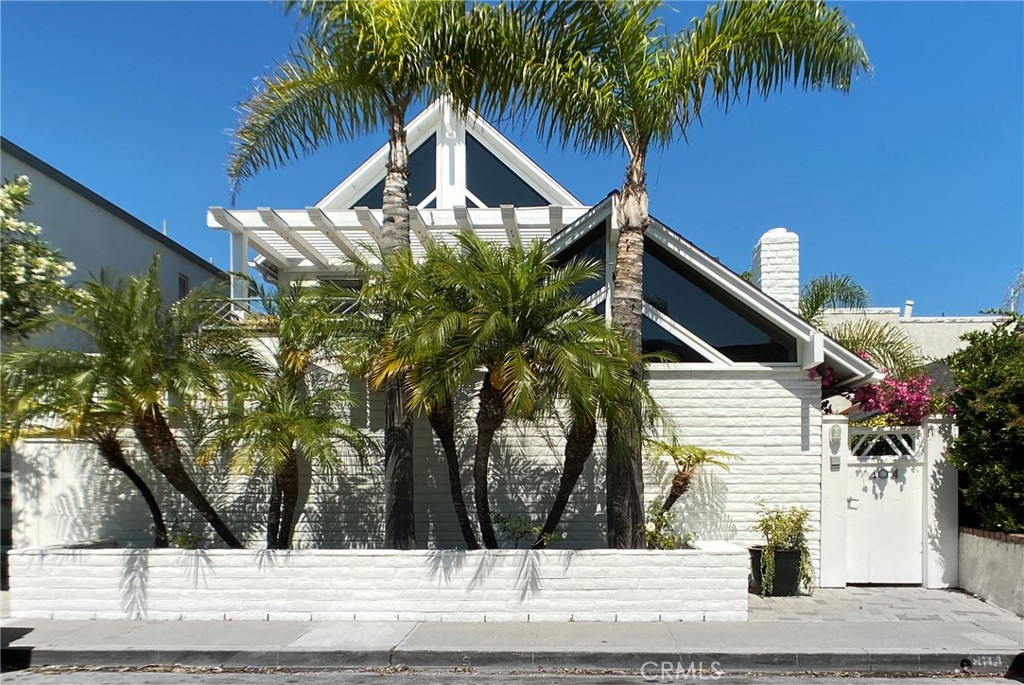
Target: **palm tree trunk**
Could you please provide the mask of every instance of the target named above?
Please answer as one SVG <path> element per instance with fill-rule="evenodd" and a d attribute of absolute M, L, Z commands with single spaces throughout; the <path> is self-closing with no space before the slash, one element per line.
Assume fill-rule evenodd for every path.
<path fill-rule="evenodd" d="M 292 549 L 292 543 L 298 496 L 299 479 L 298 474 L 298 460 L 299 456 L 296 450 L 291 449 L 282 468 L 275 476 L 275 480 L 281 493 L 280 524 L 277 542 L 277 549 Z"/>
<path fill-rule="evenodd" d="M 457 518 L 467 549 L 474 550 L 480 547 L 471 524 L 465 501 L 461 483 L 461 473 L 455 437 L 454 408 L 452 400 L 448 398 L 440 406 L 427 411 L 427 416 L 433 431 L 441 443 L 446 460 L 451 497 Z"/>
<path fill-rule="evenodd" d="M 267 549 L 277 549 L 281 523 L 281 508 L 282 494 L 280 485 L 277 476 L 273 475 L 271 478 L 271 484 L 268 504 L 267 523 L 267 532 L 266 541 Z"/>
<path fill-rule="evenodd" d="M 617 209 L 618 237 L 611 312 L 612 321 L 631 341 L 636 352 L 641 352 L 644 235 L 650 222 L 645 167 L 647 142 L 641 139 L 634 142 Z M 607 505 L 609 547 L 638 549 L 646 546 L 644 527 L 641 417 L 637 406 L 635 414 L 618 426 L 608 426 Z M 636 382 L 640 382 L 641 369 L 637 367 L 631 370 Z"/>
<path fill-rule="evenodd" d="M 396 549 L 412 549 L 416 547 L 414 499 L 412 419 L 405 402 L 403 377 L 387 384 L 385 390 L 384 458 L 385 462 L 385 547 Z M 409 157 L 404 119 L 407 106 L 403 103 L 389 109 L 389 154 L 384 184 L 381 250 L 386 255 L 410 246 L 410 236 L 408 182 L 408 161 Z"/>
<path fill-rule="evenodd" d="M 558 491 L 546 521 L 532 548 L 538 549 L 546 547 L 546 538 L 556 530 L 564 513 L 571 495 L 593 451 L 597 428 L 593 418 L 584 418 L 573 421 L 566 438 L 564 463 Z"/>
<path fill-rule="evenodd" d="M 109 467 L 122 473 L 128 478 L 142 497 L 148 508 L 154 524 L 154 548 L 165 548 L 169 546 L 169 535 L 162 512 L 154 494 L 146 482 L 140 475 L 129 463 L 124 453 L 122 444 L 114 435 L 108 434 L 99 438 L 96 442 L 99 453 L 105 460 Z"/>
<path fill-rule="evenodd" d="M 181 453 L 175 438 L 161 411 L 155 407 L 147 412 L 137 412 L 133 417 L 133 428 L 136 436 L 156 469 L 167 478 L 168 482 L 185 497 L 200 513 L 229 548 L 240 549 L 244 547 L 238 540 L 193 481 L 184 466 Z"/>
<path fill-rule="evenodd" d="M 680 470 L 674 475 L 670 489 L 662 506 L 663 511 L 669 511 L 676 501 L 689 490 L 693 472 Z"/>
<path fill-rule="evenodd" d="M 494 549 L 498 547 L 490 510 L 488 489 L 489 483 L 489 458 L 494 435 L 505 419 L 505 404 L 501 392 L 491 384 L 491 372 L 486 372 L 480 392 L 478 413 L 476 418 L 477 428 L 477 439 L 473 470 L 474 482 L 474 498 L 483 544 L 488 549 Z"/>

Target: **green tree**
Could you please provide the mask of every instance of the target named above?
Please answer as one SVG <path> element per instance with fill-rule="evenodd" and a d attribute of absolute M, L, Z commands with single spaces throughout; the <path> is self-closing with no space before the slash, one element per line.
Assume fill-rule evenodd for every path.
<path fill-rule="evenodd" d="M 103 400 L 124 408 L 133 432 L 156 470 L 199 511 L 203 518 L 229 547 L 241 549 L 242 545 L 198 487 L 184 466 L 181 450 L 168 420 L 170 398 L 185 402 L 201 397 L 219 399 L 228 385 L 250 381 L 258 366 L 255 358 L 241 341 L 236 327 L 218 318 L 217 284 L 198 287 L 170 306 L 165 306 L 159 280 L 159 259 L 156 255 L 146 275 L 126 277 L 115 283 L 108 272 L 102 273 L 99 281 L 86 283 L 73 300 L 70 313 L 53 315 L 54 320 L 86 335 L 95 353 L 66 352 L 82 377 L 81 384 L 94 387 Z"/>
<path fill-rule="evenodd" d="M 799 302 L 799 312 L 802 317 L 828 334 L 847 349 L 867 355 L 870 361 L 897 378 L 904 379 L 919 375 L 923 372 L 923 363 L 916 344 L 899 326 L 890 323 L 873 320 L 866 317 L 850 321 L 829 322 L 826 316 L 827 309 L 840 307 L 856 309 L 863 309 L 869 304 L 868 292 L 849 275 L 829 274 L 811 279 L 802 287 Z"/>
<path fill-rule="evenodd" d="M 247 319 L 245 328 L 255 336 L 250 342 L 258 349 L 263 348 L 271 362 L 258 377 L 234 394 L 206 454 L 207 459 L 225 449 L 232 450 L 232 470 L 249 474 L 258 469 L 272 474 L 267 517 L 267 549 L 291 549 L 300 497 L 299 466 L 302 459 L 319 468 L 332 468 L 338 465 L 338 448 L 344 443 L 363 459 L 374 450 L 373 442 L 351 426 L 345 415 L 354 403 L 345 390 L 342 377 L 326 369 L 345 341 L 336 320 L 351 302 L 351 294 L 331 285 L 312 286 L 294 283 L 271 290 L 254 285 L 263 312 Z"/>
<path fill-rule="evenodd" d="M 1008 532 L 1024 532 L 1024 386 L 1024 317 L 1011 315 L 991 330 L 970 332 L 962 337 L 969 344 L 946 358 L 958 387 L 949 398 L 956 415 L 958 434 L 949 455 L 950 462 L 965 475 L 964 497 L 967 504 L 980 517 L 981 523 L 987 529 Z"/>
<path fill-rule="evenodd" d="M 53 306 L 65 298 L 65 287 L 63 280 L 74 270 L 74 265 L 41 238 L 40 226 L 18 219 L 30 201 L 30 183 L 27 177 L 20 176 L 0 186 L 0 310 L 2 317 L 0 328 L 4 341 L 26 336 L 43 327 Z"/>
<path fill-rule="evenodd" d="M 589 2 L 541 2 L 525 4 L 520 14 L 527 31 L 507 34 L 506 49 L 487 78 L 499 91 L 514 87 L 524 108 L 535 113 L 538 133 L 584 152 L 621 149 L 629 157 L 617 209 L 618 236 L 611 317 L 639 350 L 642 315 L 644 234 L 650 223 L 645 163 L 651 151 L 665 148 L 684 135 L 703 113 L 706 98 L 726 110 L 751 94 L 766 97 L 788 83 L 807 89 L 848 89 L 855 74 L 870 67 L 866 53 L 842 12 L 818 2 L 717 2 L 679 34 L 667 33 L 658 11 L 661 3 L 651 0 L 636 2 L 600 0 Z M 644 547 L 641 441 L 636 421 L 609 428 L 608 505 L 610 547 Z"/>
<path fill-rule="evenodd" d="M 429 284 L 414 291 L 413 306 L 397 316 L 375 366 L 378 383 L 403 373 L 408 374 L 412 405 L 434 411 L 451 401 L 454 389 L 475 384 L 480 372 L 473 468 L 474 500 L 482 541 L 486 548 L 498 547 L 489 502 L 489 462 L 495 435 L 507 421 L 534 421 L 549 417 L 556 402 L 565 402 L 571 418 L 566 447 L 566 465 L 560 489 L 569 493 L 580 475 L 576 469 L 592 452 L 600 397 L 630 381 L 629 368 L 632 359 L 626 339 L 606 325 L 603 317 L 582 307 L 580 299 L 571 295 L 572 287 L 595 276 L 595 264 L 574 261 L 557 268 L 540 241 L 525 247 L 504 247 L 485 242 L 474 234 L 461 233 L 456 248 L 441 245 L 431 249 L 422 272 Z M 453 431 L 453 422 L 445 420 L 442 432 Z M 454 414 L 445 407 L 445 418 Z"/>
<path fill-rule="evenodd" d="M 95 384 L 96 379 L 79 354 L 60 350 L 37 349 L 22 346 L 8 352 L 3 358 L 1 394 L 3 419 L 3 441 L 8 444 L 20 437 L 46 436 L 79 441 L 93 445 L 108 467 L 126 476 L 143 499 L 150 513 L 154 528 L 154 548 L 167 547 L 169 542 L 167 527 L 158 502 L 150 487 L 129 461 L 119 434 L 131 424 L 126 407 L 115 399 L 105 395 Z"/>
<path fill-rule="evenodd" d="M 299 0 L 289 3 L 310 26 L 288 59 L 272 74 L 260 79 L 255 96 L 241 105 L 244 116 L 236 132 L 228 173 L 235 183 L 268 166 L 278 166 L 336 140 L 348 140 L 385 127 L 388 133 L 388 152 L 382 207 L 384 216 L 380 246 L 385 255 L 409 246 L 408 149 L 406 127 L 407 109 L 414 101 L 447 93 L 458 103 L 464 103 L 482 87 L 467 64 L 475 60 L 473 36 L 479 36 L 473 11 L 467 14 L 465 3 L 459 0 L 354 0 L 346 2 Z M 385 545 L 406 550 L 416 546 L 413 498 L 412 423 L 401 379 L 395 378 L 385 389 Z"/>

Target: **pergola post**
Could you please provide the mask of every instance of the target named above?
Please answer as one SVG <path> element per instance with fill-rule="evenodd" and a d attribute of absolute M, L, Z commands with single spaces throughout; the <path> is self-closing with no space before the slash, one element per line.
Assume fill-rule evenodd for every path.
<path fill-rule="evenodd" d="M 231 236 L 230 249 L 230 295 L 233 302 L 232 311 L 246 311 L 241 303 L 248 297 L 249 283 L 247 279 L 249 268 L 249 242 L 248 237 L 245 233 L 232 231 Z"/>

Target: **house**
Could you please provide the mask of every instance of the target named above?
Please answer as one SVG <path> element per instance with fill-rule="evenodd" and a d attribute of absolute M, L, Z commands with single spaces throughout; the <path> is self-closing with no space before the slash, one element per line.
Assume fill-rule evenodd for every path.
<path fill-rule="evenodd" d="M 822 362 L 834 368 L 837 389 L 850 389 L 881 378 L 876 369 L 795 314 L 799 292 L 799 239 L 782 227 L 766 231 L 753 249 L 753 285 L 665 225 L 654 219 L 646 237 L 643 348 L 670 351 L 678 361 L 651 365 L 649 385 L 686 442 L 739 455 L 729 473 L 702 471 L 677 507 L 679 524 L 701 540 L 725 540 L 747 545 L 760 541 L 752 530 L 759 504 L 806 507 L 810 512 L 812 562 L 821 569 L 827 560 L 829 583 L 842 583 L 846 541 L 847 467 L 844 428 L 822 418 L 821 383 L 808 372 Z M 439 100 L 409 123 L 412 252 L 419 255 L 430 242 L 452 242 L 460 230 L 503 244 L 543 239 L 560 261 L 582 254 L 605 264 L 605 278 L 580 292 L 592 306 L 608 316 L 615 257 L 617 192 L 593 206 L 584 205 L 482 119 L 460 120 Z M 359 277 L 352 260 L 372 259 L 372 247 L 379 237 L 386 148 L 380 149 L 317 203 L 301 208 L 208 209 L 208 226 L 229 233 L 232 273 L 256 272 L 275 283 L 313 279 L 350 281 Z M 303 473 L 308 493 L 294 539 L 298 547 L 377 547 L 382 542 L 381 496 L 383 475 L 381 464 L 360 465 L 354 456 L 343 455 L 342 466 L 329 473 Z M 492 458 L 492 511 L 540 519 L 555 494 L 561 462 L 562 430 L 555 425 L 505 427 Z M 425 548 L 460 548 L 463 542 L 452 510 L 445 462 L 425 419 L 418 418 L 414 427 L 417 542 Z M 566 537 L 553 545 L 581 549 L 605 546 L 603 446 L 599 443 L 562 520 Z M 265 483 L 260 478 L 236 477 L 205 471 L 231 526 L 255 547 L 264 536 L 253 507 L 263 508 Z M 58 524 L 82 510 L 82 486 L 43 492 L 32 522 L 16 532 L 17 546 L 50 544 L 68 539 Z M 146 545 L 145 513 L 140 504 L 122 500 L 107 511 L 75 517 L 75 534 L 96 537 L 111 516 L 130 517 L 116 524 L 122 544 Z M 356 426 L 380 432 L 383 421 L 382 397 L 353 381 L 352 393 L 361 400 L 350 418 Z M 77 458 L 60 445 L 28 446 L 32 468 L 40 470 Z M 651 500 L 664 494 L 652 467 L 645 491 Z M 245 279 L 233 277 L 232 294 L 240 300 L 247 295 Z M 929 553 L 917 529 L 916 564 Z M 469 392 L 460 430 L 471 430 Z M 915 498 L 926 493 L 918 472 Z M 104 485 L 101 494 L 110 497 L 119 486 Z M 849 473 L 866 480 L 868 471 L 849 468 Z"/>

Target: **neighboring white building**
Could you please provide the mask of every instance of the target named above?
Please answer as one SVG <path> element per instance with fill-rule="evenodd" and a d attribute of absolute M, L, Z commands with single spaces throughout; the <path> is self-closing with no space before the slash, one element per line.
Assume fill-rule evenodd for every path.
<path fill-rule="evenodd" d="M 914 301 L 908 299 L 903 308 L 895 307 L 870 307 L 862 309 L 841 308 L 828 310 L 824 313 L 825 321 L 829 324 L 836 324 L 845 321 L 854 321 L 865 318 L 895 326 L 905 332 L 918 348 L 920 356 L 927 361 L 938 361 L 967 344 L 960 337 L 969 332 L 990 330 L 1002 317 L 992 315 L 950 316 L 913 316 Z"/>
<path fill-rule="evenodd" d="M 799 238 L 783 228 L 765 232 L 754 250 L 753 285 L 655 219 L 646 237 L 643 343 L 645 350 L 668 350 L 679 362 L 652 365 L 649 380 L 655 396 L 674 420 L 684 441 L 741 456 L 728 472 L 702 471 L 676 509 L 681 526 L 701 539 L 759 543 L 752 529 L 760 500 L 769 506 L 802 506 L 811 511 L 810 547 L 818 566 L 822 529 L 845 531 L 845 515 L 822 520 L 824 482 L 846 511 L 843 435 L 822 422 L 820 381 L 807 372 L 823 362 L 833 367 L 838 388 L 852 388 L 881 378 L 876 369 L 820 332 L 794 312 L 799 292 Z M 544 239 L 560 261 L 581 254 L 605 264 L 605 277 L 580 289 L 594 309 L 609 314 L 615 258 L 617 192 L 587 208 L 483 120 L 462 123 L 441 103 L 434 103 L 409 124 L 412 251 L 419 254 L 432 241 L 452 242 L 459 231 L 471 231 L 500 244 Z M 356 278 L 351 258 L 367 259 L 379 235 L 386 147 L 380 149 L 317 204 L 302 208 L 209 209 L 208 226 L 230 233 L 233 272 L 256 270 L 272 281 Z M 25 445 L 25 476 L 15 483 L 36 496 L 15 533 L 15 545 L 27 547 L 111 534 L 127 544 L 146 545 L 147 516 L 140 503 L 116 497 L 101 510 L 87 510 L 84 494 L 95 493 L 110 499 L 122 486 L 81 484 L 80 473 L 87 456 L 57 443 Z M 346 457 L 333 473 L 305 476 L 310 492 L 294 536 L 298 547 L 376 547 L 382 540 L 382 468 Z M 563 433 L 558 425 L 506 427 L 497 437 L 492 463 L 492 510 L 506 515 L 525 514 L 539 521 L 555 496 L 562 459 Z M 417 542 L 425 548 L 454 548 L 463 546 L 451 503 L 444 459 L 425 419 L 418 417 L 414 428 Z M 605 546 L 604 447 L 599 442 L 562 521 L 567 538 L 555 546 L 585 548 Z M 254 547 L 264 538 L 265 483 L 259 478 L 232 478 L 208 470 L 202 474 L 234 529 Z M 354 384 L 353 394 L 362 400 L 352 415 L 353 425 L 378 432 L 383 426 L 382 398 Z M 462 430 L 472 431 L 473 393 L 463 402 Z M 646 496 L 659 499 L 665 492 L 649 468 Z M 39 472 L 56 474 L 39 490 Z M 245 297 L 244 280 L 231 287 L 236 296 Z M 468 457 L 462 482 L 471 485 Z M 842 579 L 842 568 L 829 575 Z"/>
<path fill-rule="evenodd" d="M 42 227 L 42 237 L 76 265 L 70 283 L 86 281 L 98 276 L 103 268 L 119 276 L 144 273 L 149 267 L 154 253 L 161 254 L 161 283 L 166 301 L 172 302 L 191 289 L 213 278 L 226 278 L 220 269 L 96 193 L 5 138 L 0 138 L 0 175 L 5 180 L 12 180 L 18 176 L 27 176 L 32 184 L 30 203 L 21 217 Z M 38 344 L 56 345 L 62 341 L 55 333 L 36 337 Z"/>

